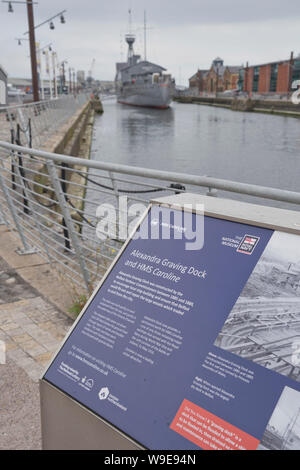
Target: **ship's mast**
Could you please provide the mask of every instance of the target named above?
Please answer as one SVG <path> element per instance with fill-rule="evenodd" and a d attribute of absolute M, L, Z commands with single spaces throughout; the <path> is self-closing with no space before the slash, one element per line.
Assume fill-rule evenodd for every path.
<path fill-rule="evenodd" d="M 146 9 L 144 12 L 144 59 L 146 62 L 147 58 L 147 24 Z"/>
<path fill-rule="evenodd" d="M 148 30 L 154 29 L 153 28 L 148 26 L 147 21 L 147 13 L 145 9 L 144 12 L 144 46 L 144 60 L 147 61 L 147 34 Z"/>
<path fill-rule="evenodd" d="M 132 11 L 130 8 L 128 12 L 129 14 L 129 32 L 130 33 L 126 34 L 125 38 L 128 45 L 128 63 L 131 64 L 133 63 L 134 52 L 133 45 L 135 41 L 136 37 L 132 32 Z"/>

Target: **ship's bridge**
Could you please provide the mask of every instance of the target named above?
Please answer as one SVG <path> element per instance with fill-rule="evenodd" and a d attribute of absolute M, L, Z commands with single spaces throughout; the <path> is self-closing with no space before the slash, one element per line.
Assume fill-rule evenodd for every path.
<path fill-rule="evenodd" d="M 156 64 L 146 61 L 140 61 L 140 62 L 134 65 L 126 67 L 121 69 L 122 79 L 123 82 L 128 82 L 132 81 L 133 78 L 144 77 L 148 75 L 152 76 L 153 74 L 157 74 L 161 75 L 166 69 Z"/>

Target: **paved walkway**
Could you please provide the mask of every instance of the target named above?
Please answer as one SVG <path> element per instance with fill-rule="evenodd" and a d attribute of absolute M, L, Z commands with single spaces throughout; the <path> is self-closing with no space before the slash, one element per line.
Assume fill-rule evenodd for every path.
<path fill-rule="evenodd" d="M 0 256 L 0 340 L 5 341 L 7 352 L 7 365 L 0 365 L 0 449 L 39 449 L 41 445 L 40 428 L 38 380 L 40 376 L 72 324 L 71 320 L 52 303 L 41 295 L 39 291 L 21 277 L 4 259 Z"/>
<path fill-rule="evenodd" d="M 5 341 L 7 353 L 6 364 L 0 366 L 0 450 L 31 449 L 41 449 L 40 408 L 38 380 L 74 321 L 65 314 L 71 306 L 80 293 L 62 276 L 58 276 L 54 269 L 50 268 L 49 264 L 37 254 L 25 256 L 19 256 L 15 251 L 21 244 L 19 238 L 15 233 L 9 231 L 6 226 L 0 225 L 0 341 Z M 83 109 L 76 112 L 72 118 L 62 126 L 56 134 L 44 144 L 46 150 L 54 151 L 64 138 L 67 131 L 78 118 Z M 4 113 L 0 113 L 0 140 L 10 141 L 10 126 Z M 38 134 L 33 142 L 33 147 L 40 147 L 34 144 L 44 137 Z"/>

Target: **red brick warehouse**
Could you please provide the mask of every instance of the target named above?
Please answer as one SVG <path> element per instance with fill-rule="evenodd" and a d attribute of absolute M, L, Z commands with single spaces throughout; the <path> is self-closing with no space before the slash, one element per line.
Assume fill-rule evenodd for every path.
<path fill-rule="evenodd" d="M 296 80 L 300 80 L 300 55 L 295 59 L 292 52 L 289 60 L 285 60 L 253 66 L 248 65 L 240 71 L 239 86 L 243 91 L 247 92 L 251 95 L 256 93 L 261 94 L 268 94 L 272 93 L 277 94 L 289 94 L 292 90 L 292 83 Z"/>

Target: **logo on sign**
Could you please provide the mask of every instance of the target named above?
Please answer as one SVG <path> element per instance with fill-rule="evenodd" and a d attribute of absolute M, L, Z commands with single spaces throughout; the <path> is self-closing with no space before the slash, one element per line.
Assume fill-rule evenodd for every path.
<path fill-rule="evenodd" d="M 109 389 L 106 387 L 105 387 L 101 389 L 98 395 L 100 400 L 106 400 L 108 397 L 110 393 Z"/>
<path fill-rule="evenodd" d="M 237 250 L 238 253 L 246 254 L 250 255 L 252 254 L 260 239 L 261 238 L 253 236 L 247 235 L 245 235 Z"/>
<path fill-rule="evenodd" d="M 92 389 L 94 385 L 94 383 L 93 379 L 87 379 L 87 377 L 83 377 L 85 378 L 82 378 L 81 383 L 84 384 L 87 388 Z"/>

